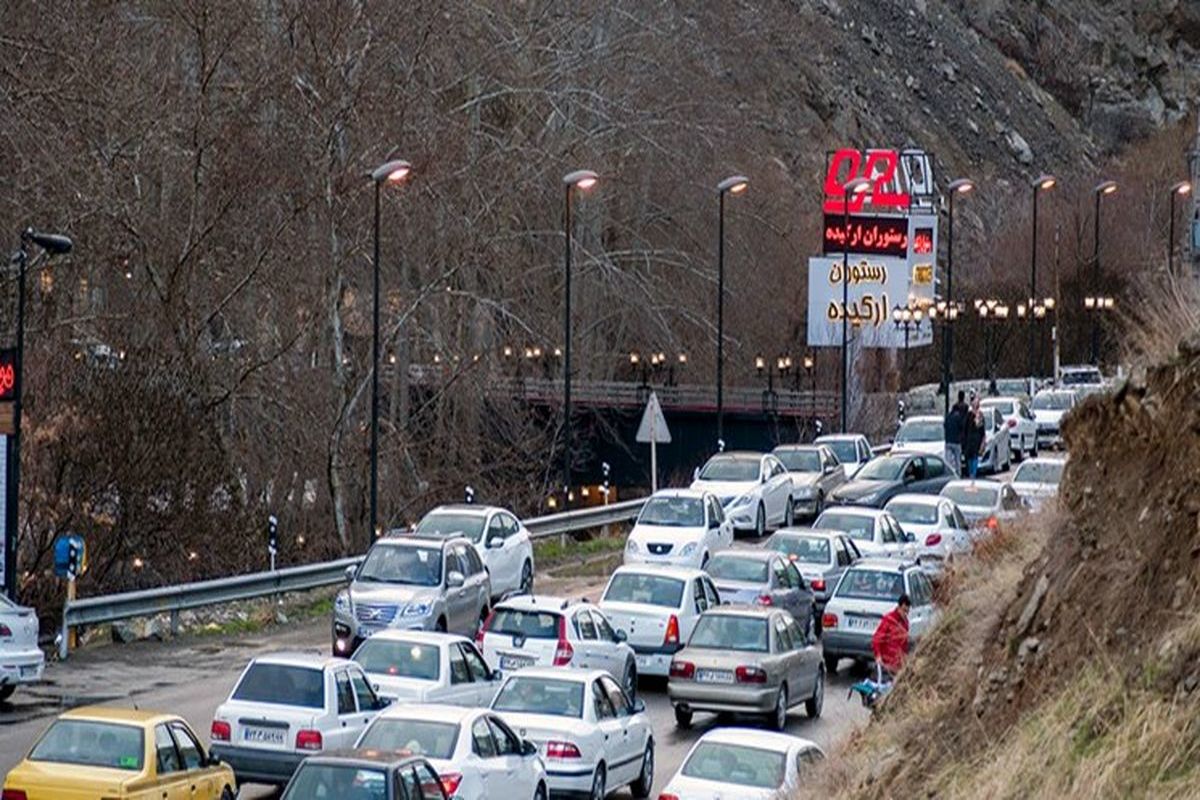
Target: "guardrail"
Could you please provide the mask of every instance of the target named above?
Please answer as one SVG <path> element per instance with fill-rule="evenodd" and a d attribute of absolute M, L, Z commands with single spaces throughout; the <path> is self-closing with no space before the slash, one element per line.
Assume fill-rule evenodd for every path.
<path fill-rule="evenodd" d="M 207 606 L 263 597 L 290 591 L 304 591 L 344 583 L 346 568 L 360 563 L 363 555 L 326 562 L 144 590 L 83 598 L 67 602 L 64 609 L 58 655 L 64 660 L 69 656 L 70 629 L 83 625 L 93 625 L 167 613 L 171 615 L 172 633 L 178 629 L 178 616 L 181 611 Z M 542 539 L 586 530 L 633 519 L 641 511 L 645 497 L 606 505 L 572 510 L 530 519 L 523 521 L 533 539 Z"/>

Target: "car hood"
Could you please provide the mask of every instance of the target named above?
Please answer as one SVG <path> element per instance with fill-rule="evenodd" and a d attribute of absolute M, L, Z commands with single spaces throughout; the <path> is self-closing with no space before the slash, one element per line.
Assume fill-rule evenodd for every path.
<path fill-rule="evenodd" d="M 815 486 L 819 481 L 823 473 L 811 472 L 789 472 L 789 476 L 794 486 L 799 487 L 808 487 Z"/>
<path fill-rule="evenodd" d="M 704 527 L 682 527 L 636 524 L 628 537 L 639 542 L 661 542 L 677 544 L 697 541 L 702 537 L 705 531 Z"/>
<path fill-rule="evenodd" d="M 899 450 L 924 453 L 924 454 L 941 455 L 945 452 L 945 442 L 940 440 L 930 442 L 926 441 L 914 442 L 905 442 L 897 441 L 894 445 L 894 449 Z"/>
<path fill-rule="evenodd" d="M 440 588 L 407 585 L 403 584 L 369 583 L 356 583 L 350 587 L 351 602 L 355 604 L 364 603 L 394 605 L 402 605 L 410 603 L 433 603 L 440 598 Z"/>
<path fill-rule="evenodd" d="M 663 791 L 664 794 L 677 796 L 689 800 L 737 800 L 770 800 L 779 796 L 780 789 L 760 788 L 750 787 L 731 783 L 712 781 L 676 775 Z"/>
<path fill-rule="evenodd" d="M 874 493 L 891 489 L 898 485 L 899 481 L 865 480 L 856 478 L 845 483 L 830 494 L 836 500 L 856 500 Z"/>
<path fill-rule="evenodd" d="M 729 499 L 738 497 L 753 491 L 761 485 L 758 481 L 719 481 L 697 480 L 690 485 L 692 490 L 710 492 L 715 495 L 723 502 Z"/>

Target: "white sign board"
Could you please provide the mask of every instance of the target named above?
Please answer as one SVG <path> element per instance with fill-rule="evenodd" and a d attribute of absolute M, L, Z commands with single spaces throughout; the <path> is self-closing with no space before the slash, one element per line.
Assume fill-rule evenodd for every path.
<path fill-rule="evenodd" d="M 661 406 L 656 394 L 652 392 L 650 395 L 636 435 L 636 442 L 645 444 L 654 443 L 671 443 L 671 436 Z"/>

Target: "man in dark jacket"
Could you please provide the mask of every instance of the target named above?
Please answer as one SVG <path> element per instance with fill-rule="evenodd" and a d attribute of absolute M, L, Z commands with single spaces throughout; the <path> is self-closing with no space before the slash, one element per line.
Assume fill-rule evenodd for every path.
<path fill-rule="evenodd" d="M 966 460 L 968 478 L 973 479 L 977 478 L 979 460 L 982 452 L 986 436 L 984 416 L 978 398 L 974 398 L 967 413 L 964 427 L 963 442 L 963 454 Z"/>
<path fill-rule="evenodd" d="M 946 415 L 944 422 L 945 459 L 956 476 L 961 477 L 963 473 L 962 448 L 962 443 L 966 418 L 968 412 L 964 392 L 960 390 L 957 395 L 957 401 Z"/>
<path fill-rule="evenodd" d="M 872 648 L 876 661 L 884 672 L 885 681 L 900 671 L 909 648 L 909 622 L 908 617 L 911 606 L 911 601 L 907 594 L 902 594 L 898 599 L 896 608 L 883 616 L 872 638 Z"/>

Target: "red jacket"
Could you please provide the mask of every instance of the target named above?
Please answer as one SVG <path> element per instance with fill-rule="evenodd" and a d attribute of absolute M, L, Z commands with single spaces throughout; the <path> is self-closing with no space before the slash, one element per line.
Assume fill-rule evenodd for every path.
<path fill-rule="evenodd" d="M 872 647 L 875 657 L 882 663 L 884 668 L 894 674 L 900 670 L 909 648 L 909 624 L 907 619 L 900 614 L 898 609 L 893 609 L 883 617 L 872 638 Z"/>

